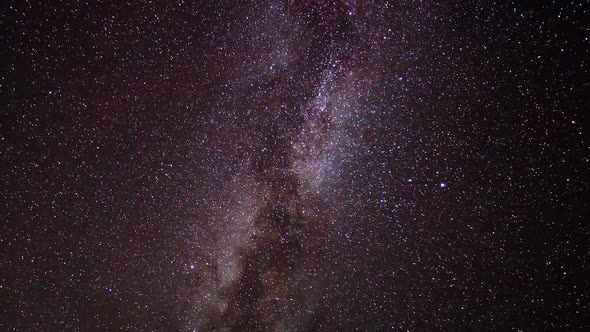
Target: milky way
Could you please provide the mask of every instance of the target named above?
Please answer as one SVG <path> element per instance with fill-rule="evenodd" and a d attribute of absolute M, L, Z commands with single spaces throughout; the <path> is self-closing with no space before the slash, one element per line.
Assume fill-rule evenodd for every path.
<path fill-rule="evenodd" d="M 587 1 L 552 4 L 414 1 L 274 1 L 51 3 L 12 2 L 1 9 L 3 52 L 1 143 L 2 171 L 0 309 L 1 331 L 80 330 L 221 331 L 571 330 L 590 328 L 589 255 L 583 243 L 588 240 L 588 147 L 583 116 L 589 104 Z"/>

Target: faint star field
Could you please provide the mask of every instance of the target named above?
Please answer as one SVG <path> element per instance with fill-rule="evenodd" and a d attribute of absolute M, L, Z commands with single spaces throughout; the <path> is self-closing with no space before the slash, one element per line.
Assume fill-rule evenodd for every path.
<path fill-rule="evenodd" d="M 0 331 L 343 331 L 590 330 L 590 299 L 588 199 L 589 144 L 586 123 L 590 97 L 588 1 L 421 1 L 295 0 L 223 1 L 73 1 L 61 2 L 7 1 L 0 10 L 2 46 L 0 145 L 1 171 L 0 240 Z"/>

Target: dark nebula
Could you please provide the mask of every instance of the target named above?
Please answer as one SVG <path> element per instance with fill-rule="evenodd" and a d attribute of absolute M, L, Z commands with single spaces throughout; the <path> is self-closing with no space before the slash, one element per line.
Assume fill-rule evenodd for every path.
<path fill-rule="evenodd" d="M 589 105 L 590 26 L 588 1 L 335 1 L 22 1 L 5 1 L 0 10 L 2 53 L 0 143 L 1 166 L 0 245 L 0 331 L 426 331 L 590 330 L 589 145 L 586 122 Z"/>

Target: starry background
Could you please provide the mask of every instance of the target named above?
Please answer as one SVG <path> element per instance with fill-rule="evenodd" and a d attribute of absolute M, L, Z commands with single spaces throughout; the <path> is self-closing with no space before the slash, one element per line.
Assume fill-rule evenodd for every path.
<path fill-rule="evenodd" d="M 111 331 L 115 330 L 170 331 L 233 330 L 237 331 L 534 330 L 579 330 L 590 328 L 588 189 L 589 142 L 584 135 L 590 98 L 588 1 L 263 1 L 233 1 L 70 1 L 60 2 L 8 1 L 1 6 L 0 235 L 0 329 L 4 331 Z"/>

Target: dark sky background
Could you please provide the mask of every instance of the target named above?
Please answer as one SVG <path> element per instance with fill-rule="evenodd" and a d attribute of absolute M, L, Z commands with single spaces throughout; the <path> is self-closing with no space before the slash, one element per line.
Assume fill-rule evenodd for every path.
<path fill-rule="evenodd" d="M 0 112 L 0 331 L 247 331 L 590 330 L 590 282 L 588 198 L 589 142 L 586 136 L 589 104 L 589 1 L 262 1 L 44 1 L 6 1 L 0 9 Z"/>

